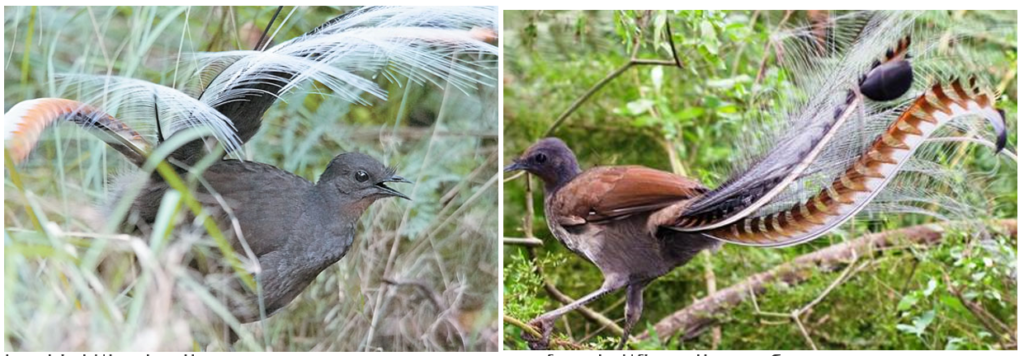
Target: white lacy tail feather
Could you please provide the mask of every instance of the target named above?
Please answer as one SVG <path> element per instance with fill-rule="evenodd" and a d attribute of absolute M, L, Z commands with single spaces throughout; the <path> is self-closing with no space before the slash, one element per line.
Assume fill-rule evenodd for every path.
<path fill-rule="evenodd" d="M 196 61 L 182 60 L 181 65 L 198 67 L 192 80 L 178 81 L 177 86 L 184 89 L 196 82 L 204 89 L 191 96 L 176 89 L 136 79 L 113 75 L 67 74 L 57 75 L 59 88 L 54 88 L 61 97 L 73 98 L 122 122 L 151 142 L 157 142 L 157 121 L 164 139 L 186 128 L 205 127 L 212 131 L 214 137 L 237 159 L 243 143 L 232 120 L 217 110 L 218 105 L 247 100 L 255 96 L 278 95 L 253 84 L 270 84 L 284 92 L 311 80 L 322 83 L 345 103 L 370 104 L 365 95 L 385 99 L 388 93 L 375 81 L 377 74 L 401 84 L 397 76 L 405 76 L 415 83 L 429 83 L 443 87 L 447 83 L 460 90 L 469 91 L 477 85 L 495 85 L 483 69 L 492 69 L 494 59 L 470 60 L 468 56 L 497 55 L 497 47 L 483 41 L 478 29 L 496 29 L 498 12 L 494 7 L 371 7 L 357 10 L 324 24 L 314 32 L 285 42 L 262 51 L 235 51 L 195 54 Z M 37 134 L 22 143 L 34 146 L 38 138 Z M 58 119 L 51 117 L 33 121 L 51 123 Z M 5 136 L 13 131 L 5 129 Z M 5 127 L 13 125 L 7 120 Z"/>
<path fill-rule="evenodd" d="M 836 36 L 834 48 L 846 52 L 823 57 L 800 37 L 811 32 L 797 29 L 787 41 L 796 41 L 783 64 L 793 66 L 800 95 L 778 98 L 788 110 L 773 115 L 781 120 L 766 120 L 761 127 L 770 132 L 758 146 L 760 150 L 736 150 L 750 153 L 736 169 L 733 178 L 693 206 L 710 213 L 688 221 L 683 216 L 681 230 L 703 233 L 733 243 L 763 246 L 786 246 L 807 241 L 822 235 L 861 211 L 878 212 L 893 208 L 895 212 L 912 211 L 929 215 L 962 217 L 979 212 L 985 201 L 974 199 L 958 199 L 963 181 L 930 166 L 912 163 L 910 155 L 933 137 L 938 141 L 955 137 L 967 130 L 970 139 L 991 142 L 991 130 L 980 129 L 986 119 L 999 131 L 1003 128 L 1003 115 L 995 110 L 993 101 L 998 95 L 976 91 L 991 88 L 983 79 L 953 86 L 952 74 L 965 79 L 990 65 L 981 58 L 948 54 L 939 44 L 962 40 L 943 32 L 915 26 L 914 21 L 920 13 L 855 13 L 833 21 L 837 27 L 845 21 L 858 27 L 853 42 L 843 43 L 844 36 Z M 873 102 L 858 95 L 849 97 L 865 67 L 888 50 L 897 39 L 909 34 L 913 39 L 909 52 L 915 79 L 910 94 L 891 102 Z M 897 144 L 885 133 L 893 129 L 910 149 L 902 153 L 889 151 L 879 140 Z M 872 147 L 881 147 L 885 154 L 875 158 L 895 161 L 894 165 L 864 159 Z M 928 111 L 933 124 L 904 116 L 909 111 L 919 116 Z M 935 83 L 940 83 L 952 102 L 935 91 Z M 907 122 L 921 128 L 923 135 L 906 134 L 914 130 Z M 942 156 L 917 153 L 920 159 L 934 159 Z M 921 106 L 920 98 L 943 105 Z M 866 21 L 851 21 L 861 16 L 868 16 Z M 836 27 L 835 33 L 849 33 Z"/>
<path fill-rule="evenodd" d="M 236 135 L 232 121 L 213 108 L 173 88 L 136 79 L 124 77 L 80 74 L 63 74 L 57 76 L 58 81 L 67 87 L 85 104 L 99 108 L 111 116 L 119 118 L 141 132 L 149 132 L 156 142 L 156 123 L 158 118 L 162 126 L 161 130 L 165 138 L 179 131 L 191 128 L 202 127 L 209 128 L 217 140 L 222 143 L 229 152 L 235 152 L 243 144 Z"/>
<path fill-rule="evenodd" d="M 482 41 L 473 28 L 491 28 L 495 27 L 497 12 L 492 8 L 442 7 L 438 8 L 375 7 L 357 10 L 321 27 L 317 31 L 268 48 L 264 51 L 239 51 L 196 54 L 201 73 L 212 67 L 220 70 L 201 96 L 201 101 L 213 107 L 234 100 L 241 100 L 254 94 L 245 84 L 272 84 L 285 92 L 311 79 L 322 83 L 348 102 L 367 104 L 362 95 L 366 92 L 383 100 L 387 93 L 371 80 L 381 73 L 391 81 L 398 75 L 406 77 L 417 83 L 429 83 L 440 86 L 447 83 L 461 90 L 470 90 L 477 84 L 493 85 L 494 81 L 481 71 L 483 62 L 462 60 L 458 55 L 498 54 L 497 47 Z"/>

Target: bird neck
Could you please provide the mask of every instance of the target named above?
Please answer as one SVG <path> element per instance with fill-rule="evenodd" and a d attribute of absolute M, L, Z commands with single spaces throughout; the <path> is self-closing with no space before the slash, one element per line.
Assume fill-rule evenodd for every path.
<path fill-rule="evenodd" d="M 548 174 L 541 175 L 542 180 L 544 181 L 545 193 L 550 195 L 569 182 L 581 173 L 581 170 L 577 162 L 574 160 L 567 164 L 555 166 L 552 171 L 546 172 Z"/>
<path fill-rule="evenodd" d="M 351 196 L 351 194 L 343 192 L 334 184 L 327 179 L 322 178 L 311 192 L 309 199 L 313 200 L 321 207 L 321 212 L 332 217 L 332 219 L 337 220 L 357 221 L 362 214 L 373 201 L 372 199 L 361 199 Z"/>
<path fill-rule="evenodd" d="M 310 191 L 306 198 L 310 214 L 316 222 L 303 242 L 301 248 L 305 257 L 318 272 L 336 262 L 347 253 L 354 240 L 356 226 L 360 217 L 371 202 L 366 199 L 357 200 L 344 194 L 331 184 L 317 184 L 315 188 Z"/>

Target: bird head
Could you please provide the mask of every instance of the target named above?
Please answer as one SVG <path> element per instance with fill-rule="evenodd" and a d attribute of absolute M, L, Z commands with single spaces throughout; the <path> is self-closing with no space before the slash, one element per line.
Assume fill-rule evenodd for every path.
<path fill-rule="evenodd" d="M 557 138 L 550 137 L 538 141 L 529 148 L 519 157 L 514 159 L 512 163 L 503 169 L 508 172 L 524 170 L 541 178 L 545 183 L 546 189 L 551 190 L 569 181 L 581 172 L 576 158 L 572 150 L 561 140 Z"/>
<path fill-rule="evenodd" d="M 328 184 L 354 200 L 371 202 L 381 198 L 396 197 L 411 200 L 408 196 L 386 185 L 386 183 L 411 183 L 410 181 L 396 174 L 394 168 L 387 167 L 377 160 L 367 155 L 360 153 L 343 153 L 334 158 L 327 167 L 317 185 Z"/>

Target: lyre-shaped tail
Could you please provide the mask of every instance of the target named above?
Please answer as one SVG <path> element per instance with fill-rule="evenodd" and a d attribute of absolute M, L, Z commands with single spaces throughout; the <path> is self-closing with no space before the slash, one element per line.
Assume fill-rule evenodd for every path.
<path fill-rule="evenodd" d="M 4 134 L 5 146 L 16 164 L 24 161 L 36 145 L 43 131 L 55 123 L 62 120 L 77 124 L 105 141 L 137 166 L 141 166 L 145 161 L 150 145 L 140 134 L 124 123 L 99 109 L 76 101 L 56 98 L 43 98 L 19 102 L 4 115 Z"/>
<path fill-rule="evenodd" d="M 876 101 L 888 101 L 904 96 L 913 82 L 913 70 L 907 61 L 910 42 L 910 37 L 904 37 L 879 60 L 875 60 L 868 69 L 856 79 L 857 89 L 850 88 L 844 91 L 840 101 L 829 95 L 829 88 L 823 88 L 824 93 L 817 93 L 813 103 L 808 103 L 795 119 L 800 125 L 783 140 L 777 141 L 772 149 L 751 166 L 710 193 L 700 198 L 670 225 L 676 230 L 692 232 L 705 231 L 733 224 L 755 213 L 773 201 L 808 172 L 816 169 L 815 165 L 836 141 L 842 141 L 841 136 L 849 133 L 842 132 L 846 123 L 860 118 L 868 99 Z"/>
<path fill-rule="evenodd" d="M 794 204 L 790 207 L 760 214 L 756 212 L 732 223 L 700 232 L 717 239 L 740 244 L 764 246 L 786 246 L 801 243 L 818 237 L 846 221 L 864 208 L 897 174 L 914 153 L 936 130 L 958 117 L 969 115 L 978 115 L 987 119 L 997 132 L 997 150 L 1003 148 L 1006 142 L 1005 120 L 1001 112 L 994 108 L 991 96 L 978 90 L 972 78 L 967 89 L 957 80 L 946 86 L 936 84 L 918 97 L 858 158 L 817 194 L 805 201 Z"/>

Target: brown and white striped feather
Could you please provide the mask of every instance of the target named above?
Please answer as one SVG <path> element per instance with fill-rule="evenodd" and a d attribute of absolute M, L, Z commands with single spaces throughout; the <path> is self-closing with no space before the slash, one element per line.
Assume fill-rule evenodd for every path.
<path fill-rule="evenodd" d="M 814 165 L 842 131 L 847 122 L 857 119 L 864 109 L 864 97 L 850 89 L 846 92 L 847 100 L 835 108 L 837 115 L 830 117 L 817 118 L 808 126 L 800 128 L 801 132 L 795 134 L 807 136 L 806 132 L 821 132 L 813 137 L 797 137 L 777 147 L 765 157 L 763 161 L 744 174 L 730 182 L 742 187 L 743 181 L 754 182 L 746 189 L 735 189 L 730 192 L 720 188 L 695 203 L 693 210 L 687 213 L 673 224 L 678 231 L 704 231 L 730 225 L 756 212 L 766 206 L 808 172 L 813 170 Z M 879 59 L 875 61 L 860 79 L 873 69 L 890 62 L 907 58 L 911 39 L 907 36 L 901 39 Z M 731 207 L 725 210 L 716 207 L 716 203 L 738 198 L 729 196 L 737 196 L 747 198 L 748 202 L 738 209 Z M 766 178 L 759 175 L 766 169 L 759 169 L 757 166 L 773 167 L 768 164 L 775 164 L 775 168 L 769 169 L 776 177 Z M 831 111 L 826 111 L 815 115 L 831 115 Z M 799 160 L 793 161 L 792 155 L 798 155 Z M 773 162 L 791 162 L 784 165 Z M 716 196 L 720 192 L 724 193 Z"/>
<path fill-rule="evenodd" d="M 761 246 L 787 246 L 802 243 L 820 236 L 846 221 L 860 211 L 892 180 L 920 146 L 938 129 L 956 118 L 968 115 L 979 115 L 991 120 L 1003 120 L 1002 115 L 995 109 L 990 95 L 979 91 L 971 80 L 969 91 L 958 80 L 945 87 L 936 84 L 919 97 L 844 171 L 834 178 L 833 182 L 811 198 L 770 214 L 756 214 L 739 220 L 733 223 L 704 232 L 708 236 L 732 243 Z"/>
<path fill-rule="evenodd" d="M 41 135 L 48 127 L 61 120 L 72 122 L 86 129 L 104 139 L 116 149 L 138 165 L 145 161 L 145 154 L 149 149 L 150 145 L 141 135 L 126 124 L 97 108 L 72 100 L 56 98 L 42 98 L 20 102 L 5 113 L 4 124 L 4 135 L 5 145 L 15 164 L 25 161 L 38 142 Z"/>

